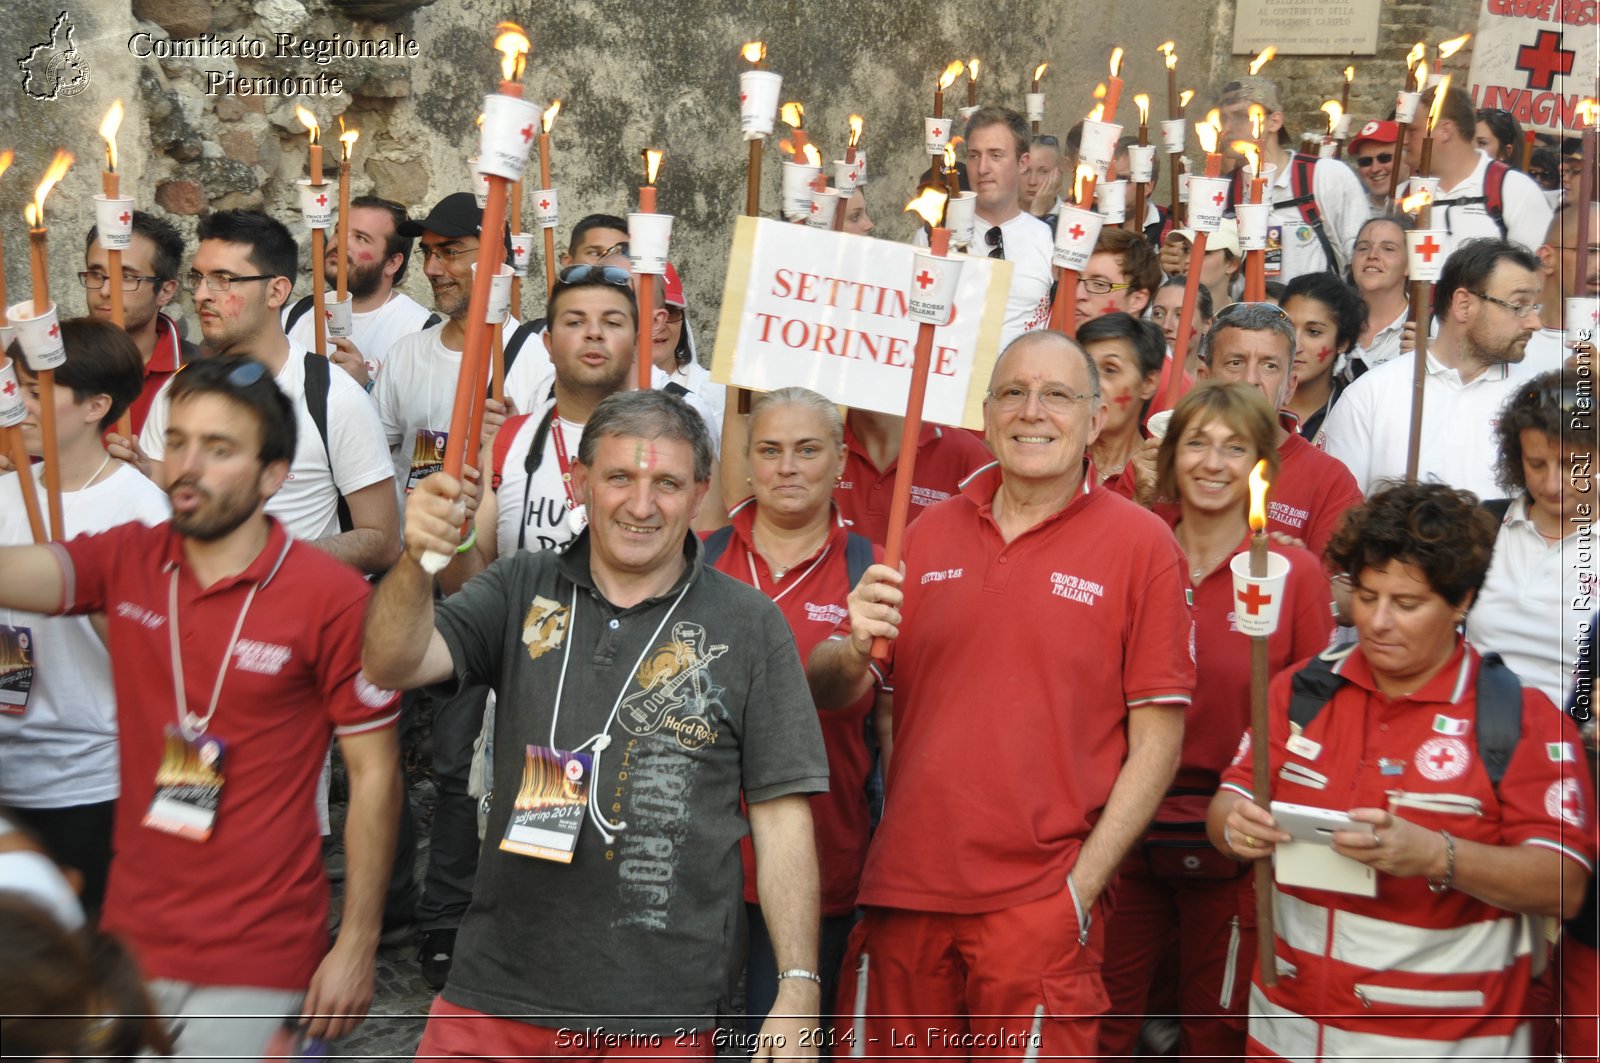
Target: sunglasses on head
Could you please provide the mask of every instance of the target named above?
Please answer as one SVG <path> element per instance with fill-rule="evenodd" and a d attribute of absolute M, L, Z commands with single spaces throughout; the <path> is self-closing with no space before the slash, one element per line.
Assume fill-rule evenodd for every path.
<path fill-rule="evenodd" d="M 630 288 L 632 276 L 629 271 L 615 266 L 580 264 L 575 264 L 564 268 L 557 275 L 557 285 L 568 286 L 591 284 L 605 284 Z"/>
<path fill-rule="evenodd" d="M 1359 168 L 1365 169 L 1371 167 L 1375 162 L 1386 165 L 1392 163 L 1394 156 L 1393 152 L 1386 152 L 1375 155 L 1358 156 L 1354 160 Z"/>

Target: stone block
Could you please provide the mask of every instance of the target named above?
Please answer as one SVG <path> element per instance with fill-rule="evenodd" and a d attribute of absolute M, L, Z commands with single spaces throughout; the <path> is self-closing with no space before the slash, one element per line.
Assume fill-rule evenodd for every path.
<path fill-rule="evenodd" d="M 192 181 L 181 180 L 163 182 L 157 186 L 155 197 L 157 204 L 169 213 L 177 215 L 198 215 L 205 211 L 207 204 L 199 185 Z"/>

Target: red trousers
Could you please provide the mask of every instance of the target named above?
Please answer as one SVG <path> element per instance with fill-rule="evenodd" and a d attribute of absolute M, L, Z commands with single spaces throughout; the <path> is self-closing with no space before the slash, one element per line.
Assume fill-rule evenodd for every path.
<path fill-rule="evenodd" d="M 858 1053 L 916 1059 L 983 1057 L 1091 1057 L 1096 1053 L 1099 1017 L 1108 1007 L 1100 976 L 1103 932 L 1098 919 L 1099 903 L 1085 917 L 1089 929 L 1081 943 L 1078 904 L 1068 888 L 1051 897 L 995 912 L 963 915 L 871 908 L 854 930 L 842 973 L 836 1018 Z"/>
<path fill-rule="evenodd" d="M 1246 1034 L 1244 1014 L 1256 952 L 1256 941 L 1252 877 L 1246 874 L 1232 878 L 1193 878 L 1154 874 L 1143 850 L 1137 848 L 1120 869 L 1106 923 L 1106 958 L 1102 969 L 1111 1011 L 1100 1023 L 1099 1055 L 1106 1060 L 1132 1057 L 1159 967 L 1177 970 L 1172 994 L 1181 1017 L 1179 1051 L 1184 1058 L 1238 1058 L 1243 1056 Z"/>
<path fill-rule="evenodd" d="M 632 1034 L 626 1030 L 594 1026 L 557 1029 L 489 1015 L 451 1004 L 436 996 L 415 1059 L 468 1059 L 476 1061 L 524 1060 L 534 1057 L 567 1060 L 598 1060 L 646 1057 L 710 1060 L 717 1054 L 713 1030 L 664 1034 Z"/>
<path fill-rule="evenodd" d="M 1594 1063 L 1600 1054 L 1600 1022 L 1596 1017 L 1600 1010 L 1600 951 L 1564 937 L 1557 955 L 1561 1001 L 1561 1049 L 1567 1063 Z"/>

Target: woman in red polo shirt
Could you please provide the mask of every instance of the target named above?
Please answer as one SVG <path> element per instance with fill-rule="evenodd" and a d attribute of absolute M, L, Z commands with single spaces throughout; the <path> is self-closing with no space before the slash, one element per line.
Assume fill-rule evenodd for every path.
<path fill-rule="evenodd" d="M 1142 844 L 1125 860 L 1114 888 L 1115 901 L 1107 923 L 1104 976 L 1111 1007 L 1101 1026 L 1101 1055 L 1110 1059 L 1133 1055 L 1143 1014 L 1173 1008 L 1149 998 L 1159 968 L 1176 968 L 1176 1011 L 1181 1015 L 1180 1052 L 1184 1057 L 1241 1057 L 1245 1042 L 1244 1015 L 1250 957 L 1254 955 L 1254 914 L 1249 878 L 1241 866 L 1211 849 L 1204 832 L 1206 808 L 1249 722 L 1250 640 L 1236 628 L 1230 559 L 1248 548 L 1249 473 L 1263 459 L 1270 482 L 1278 467 L 1274 413 L 1258 389 L 1246 384 L 1203 383 L 1177 404 L 1157 457 L 1158 491 L 1180 501 L 1174 532 L 1189 563 L 1193 594 L 1196 680 L 1178 773 Z M 1268 640 L 1270 666 L 1275 670 L 1325 649 L 1333 628 L 1330 587 L 1318 561 L 1306 550 L 1274 544 L 1272 548 L 1291 562 L 1277 630 Z"/>
<path fill-rule="evenodd" d="M 707 535 L 707 564 L 771 596 L 791 626 L 802 661 L 846 616 L 852 568 L 865 568 L 876 556 L 870 542 L 848 531 L 833 502 L 833 489 L 845 466 L 843 425 L 837 408 L 819 393 L 792 386 L 757 397 L 752 405 L 747 456 L 753 495 L 732 509 L 729 526 Z M 865 731 L 877 695 L 870 691 L 850 707 L 820 714 L 830 773 L 829 792 L 811 798 L 822 881 L 821 932 L 819 959 L 824 1013 L 831 1008 L 846 939 L 854 921 L 855 901 L 871 829 L 866 785 L 872 762 Z M 778 990 L 776 963 L 756 892 L 755 857 L 749 837 L 742 843 L 750 940 L 746 977 L 747 1030 L 757 1033 Z M 881 746 L 887 758 L 887 704 L 878 719 Z"/>

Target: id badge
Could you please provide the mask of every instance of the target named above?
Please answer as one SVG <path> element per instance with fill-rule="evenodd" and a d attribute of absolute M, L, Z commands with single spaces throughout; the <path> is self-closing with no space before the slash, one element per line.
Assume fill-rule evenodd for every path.
<path fill-rule="evenodd" d="M 442 471 L 448 436 L 448 431 L 429 428 L 419 428 L 416 433 L 411 466 L 405 486 L 405 492 L 408 496 L 420 482 L 434 473 Z"/>
<path fill-rule="evenodd" d="M 34 657 L 32 633 L 29 628 L 0 625 L 0 714 L 19 716 L 25 712 L 34 678 Z"/>
<path fill-rule="evenodd" d="M 1279 224 L 1269 224 L 1267 232 L 1267 239 L 1265 251 L 1265 276 L 1272 277 L 1278 276 L 1282 273 L 1283 265 L 1283 226 Z"/>
<path fill-rule="evenodd" d="M 528 745 L 524 769 L 507 829 L 499 845 L 500 850 L 561 863 L 571 863 L 587 810 L 592 770 L 592 755 L 542 746 Z"/>
<path fill-rule="evenodd" d="M 224 782 L 223 765 L 225 746 L 221 739 L 203 734 L 191 742 L 176 727 L 168 725 L 162 759 L 157 772 L 155 793 L 143 821 L 143 826 L 199 842 L 208 840 L 213 830 Z"/>

